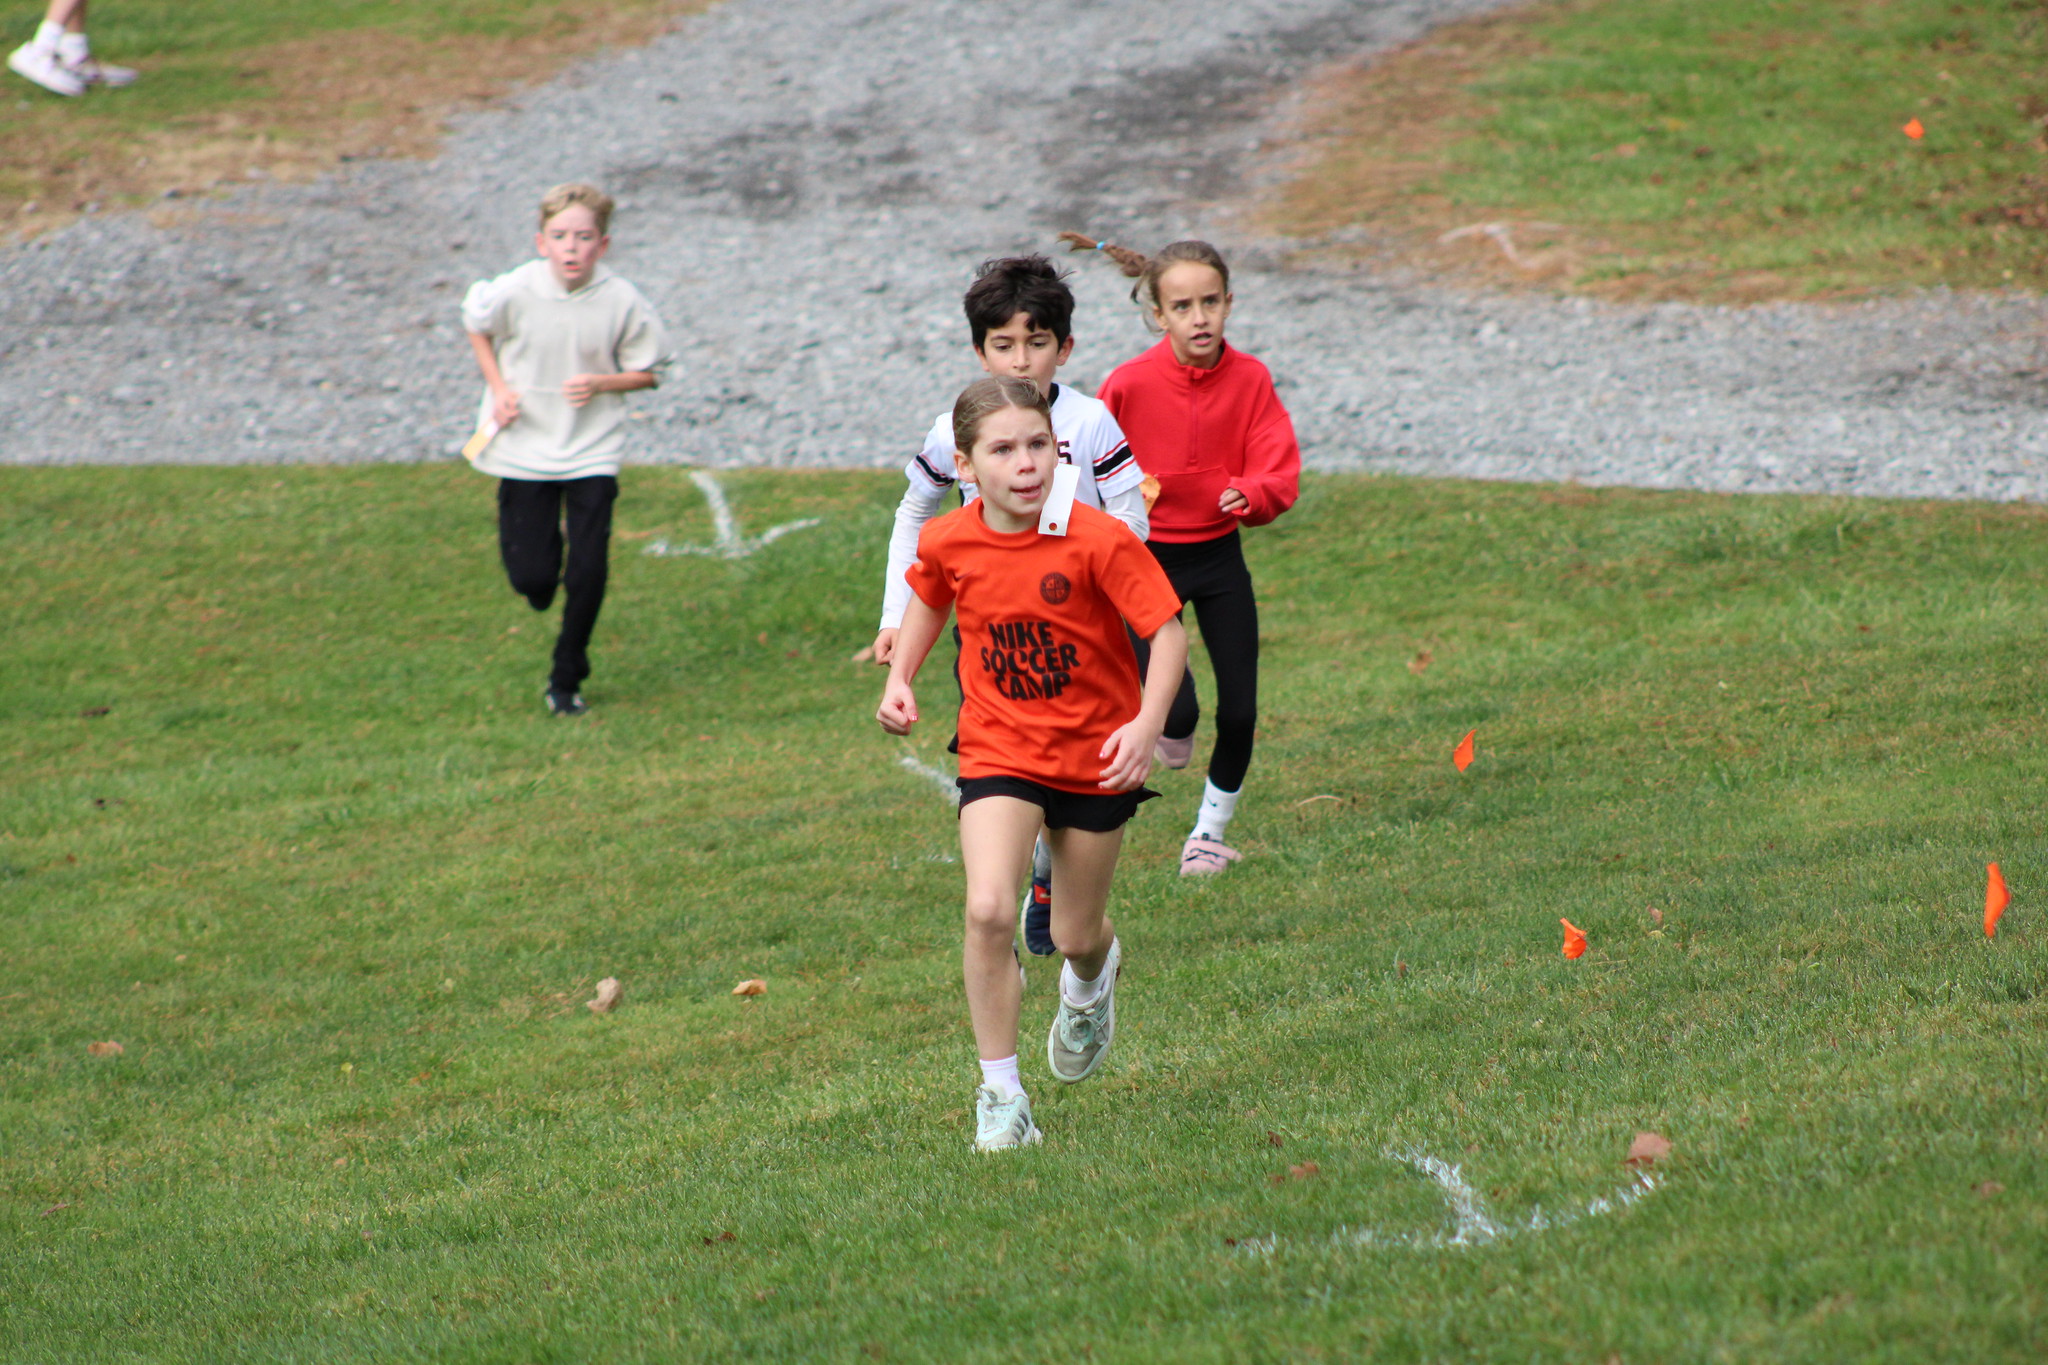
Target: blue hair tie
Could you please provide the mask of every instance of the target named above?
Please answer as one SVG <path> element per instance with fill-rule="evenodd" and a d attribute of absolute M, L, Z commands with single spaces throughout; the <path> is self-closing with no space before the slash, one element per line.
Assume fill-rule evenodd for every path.
<path fill-rule="evenodd" d="M 1108 244 L 1106 241 L 1104 241 L 1095 243 L 1095 249 L 1099 251 L 1105 250 Z"/>

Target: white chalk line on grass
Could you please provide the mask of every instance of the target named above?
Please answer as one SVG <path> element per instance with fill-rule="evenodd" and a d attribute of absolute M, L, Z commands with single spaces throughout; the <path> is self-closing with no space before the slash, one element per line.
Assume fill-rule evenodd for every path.
<path fill-rule="evenodd" d="M 1538 1206 L 1524 1218 L 1503 1223 L 1493 1216 L 1483 1196 L 1463 1179 L 1460 1167 L 1409 1148 L 1385 1152 L 1388 1159 L 1406 1164 L 1437 1183 L 1452 1216 L 1452 1227 L 1434 1232 L 1389 1232 L 1377 1229 L 1340 1226 L 1329 1236 L 1330 1245 L 1349 1248 L 1378 1246 L 1425 1250 L 1462 1250 L 1491 1244 L 1524 1234 L 1560 1228 L 1632 1207 L 1661 1186 L 1657 1177 L 1645 1171 L 1613 1193 L 1551 1211 Z M 1277 1233 L 1239 1241 L 1237 1250 L 1253 1256 L 1271 1256 L 1283 1243 Z"/>
<path fill-rule="evenodd" d="M 719 483 L 709 471 L 692 470 L 689 478 L 705 496 L 714 520 L 714 544 L 708 546 L 689 544 L 673 544 L 664 538 L 655 540 L 646 547 L 645 554 L 659 556 L 694 555 L 735 559 L 749 556 L 786 535 L 821 524 L 821 518 L 807 518 L 781 524 L 770 528 L 757 537 L 746 537 L 740 532 L 737 521 Z"/>
<path fill-rule="evenodd" d="M 941 795 L 952 805 L 958 806 L 959 792 L 954 778 L 941 769 L 923 762 L 906 752 L 898 760 L 901 767 L 927 780 L 940 790 Z"/>

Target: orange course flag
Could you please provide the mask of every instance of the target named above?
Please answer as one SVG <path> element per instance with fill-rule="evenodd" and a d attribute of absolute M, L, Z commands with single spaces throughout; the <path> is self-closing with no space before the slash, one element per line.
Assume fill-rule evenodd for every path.
<path fill-rule="evenodd" d="M 1917 117 L 1913 117 L 1900 129 L 1910 140 L 1921 140 L 1925 135 L 1925 128 Z"/>
<path fill-rule="evenodd" d="M 1587 939 L 1585 933 L 1573 925 L 1566 919 L 1560 919 L 1564 929 L 1564 938 L 1561 952 L 1566 959 L 1575 960 L 1583 955 L 1587 948 Z"/>
<path fill-rule="evenodd" d="M 1987 884 L 1984 929 L 1987 940 L 1994 937 L 1999 920 L 2010 901 L 2010 896 L 1999 866 L 1995 861 L 1987 865 Z"/>
<path fill-rule="evenodd" d="M 1453 756 L 1454 765 L 1461 774 L 1474 762 L 1476 729 L 1473 729 L 1463 738 L 1454 749 Z"/>

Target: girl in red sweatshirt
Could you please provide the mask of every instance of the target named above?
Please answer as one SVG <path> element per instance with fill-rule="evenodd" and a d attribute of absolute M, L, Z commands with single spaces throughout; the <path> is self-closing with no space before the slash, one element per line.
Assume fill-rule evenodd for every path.
<path fill-rule="evenodd" d="M 1100 249 L 1139 282 L 1132 291 L 1164 335 L 1157 345 L 1114 370 L 1097 393 L 1124 431 L 1138 463 L 1159 482 L 1147 543 L 1184 604 L 1191 604 L 1216 675 L 1215 738 L 1198 819 L 1180 855 L 1182 876 L 1219 873 L 1241 856 L 1224 841 L 1250 763 L 1256 719 L 1258 622 L 1252 582 L 1243 557 L 1238 527 L 1265 525 L 1290 508 L 1298 494 L 1300 456 L 1291 421 L 1262 362 L 1225 344 L 1224 328 L 1232 307 L 1228 265 L 1214 247 L 1201 241 L 1174 242 L 1152 257 L 1068 232 L 1061 237 L 1077 249 Z M 1159 745 L 1161 761 L 1176 768 L 1188 763 L 1199 712 L 1191 670 L 1184 677 Z"/>

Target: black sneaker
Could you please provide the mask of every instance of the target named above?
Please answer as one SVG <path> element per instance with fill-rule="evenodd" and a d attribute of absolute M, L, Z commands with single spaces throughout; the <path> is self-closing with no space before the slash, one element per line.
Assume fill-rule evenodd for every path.
<path fill-rule="evenodd" d="M 544 700 L 549 713 L 554 716 L 576 716 L 584 713 L 588 708 L 580 693 L 550 688 L 544 695 Z"/>

